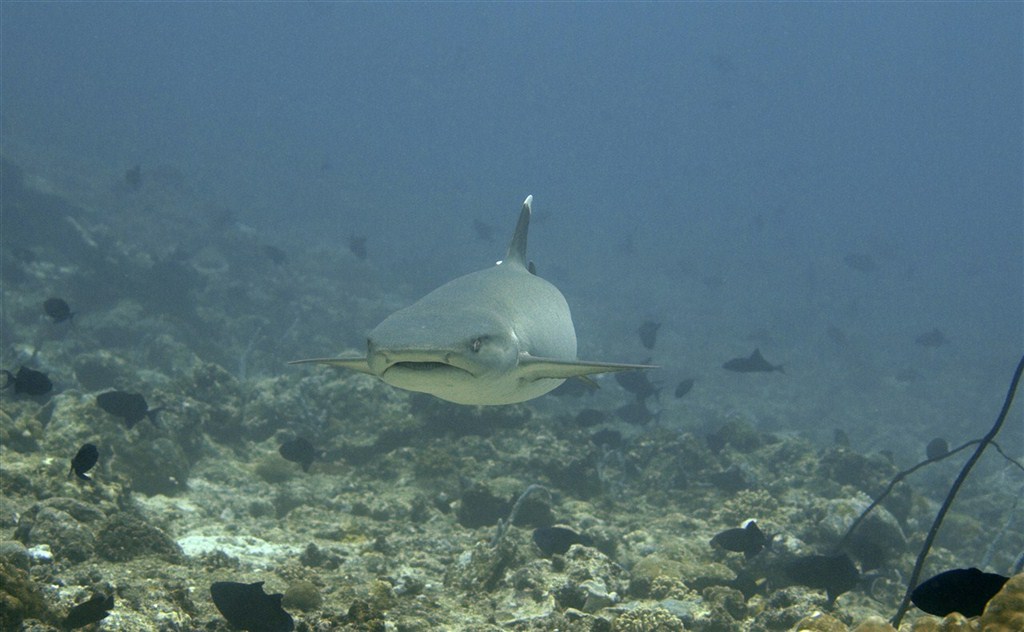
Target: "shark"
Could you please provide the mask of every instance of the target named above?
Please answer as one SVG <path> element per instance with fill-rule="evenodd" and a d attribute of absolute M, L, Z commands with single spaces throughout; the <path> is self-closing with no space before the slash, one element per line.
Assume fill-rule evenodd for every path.
<path fill-rule="evenodd" d="M 468 405 L 501 405 L 527 401 L 544 395 L 567 380 L 602 373 L 655 368 L 651 365 L 578 360 L 575 328 L 567 302 L 556 286 L 536 275 L 526 256 L 528 228 L 532 212 L 532 195 L 525 199 L 506 256 L 493 266 L 451 280 L 410 305 L 391 314 L 369 332 L 366 356 L 296 360 L 289 364 L 319 364 L 348 369 L 377 377 L 393 387 L 430 394 L 445 401 Z"/>

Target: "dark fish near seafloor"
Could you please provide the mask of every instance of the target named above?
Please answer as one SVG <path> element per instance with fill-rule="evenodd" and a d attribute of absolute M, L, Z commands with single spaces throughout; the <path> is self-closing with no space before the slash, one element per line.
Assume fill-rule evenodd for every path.
<path fill-rule="evenodd" d="M 833 604 L 837 597 L 855 587 L 860 579 L 860 574 L 853 562 L 846 553 L 835 555 L 810 555 L 796 558 L 783 565 L 783 572 L 795 583 L 812 588 L 826 590 L 829 605 Z"/>
<path fill-rule="evenodd" d="M 214 604 L 228 622 L 234 627 L 251 632 L 291 632 L 294 628 L 294 620 L 281 606 L 282 594 L 266 594 L 263 589 L 263 581 L 248 584 L 236 582 L 215 582 L 209 587 Z"/>
<path fill-rule="evenodd" d="M 674 396 L 677 398 L 681 398 L 690 392 L 695 384 L 695 380 L 692 378 L 686 378 L 688 379 L 681 380 L 674 391 Z"/>
<path fill-rule="evenodd" d="M 756 555 L 769 545 L 772 538 L 764 534 L 757 526 L 755 521 L 750 520 L 745 527 L 728 529 L 717 534 L 709 541 L 712 546 L 718 546 L 729 551 L 742 553 L 748 559 Z"/>
<path fill-rule="evenodd" d="M 573 544 L 580 544 L 584 546 L 593 546 L 593 540 L 588 536 L 579 533 L 567 527 L 554 526 L 536 528 L 533 533 L 533 540 L 546 558 L 556 554 L 561 555 L 567 552 Z"/>
<path fill-rule="evenodd" d="M 749 357 L 742 357 L 729 360 L 723 364 L 723 368 L 730 371 L 746 373 L 755 372 L 772 372 L 777 371 L 784 374 L 783 365 L 773 365 L 766 361 L 757 347 Z"/>
<path fill-rule="evenodd" d="M 1005 576 L 991 573 L 985 573 L 974 567 L 966 569 L 954 569 L 938 574 L 918 585 L 911 593 L 911 600 L 918 608 L 927 613 L 942 617 L 956 611 L 967 618 L 979 616 L 983 613 L 986 605 L 1003 587 L 1009 578 Z"/>
<path fill-rule="evenodd" d="M 59 298 L 54 297 L 46 300 L 43 304 L 44 313 L 51 319 L 53 323 L 58 323 L 73 319 L 74 315 L 67 302 Z"/>
<path fill-rule="evenodd" d="M 163 408 L 150 409 L 144 397 L 140 394 L 121 391 L 111 391 L 98 395 L 96 400 L 99 407 L 113 416 L 123 418 L 129 430 L 144 418 L 148 418 L 150 422 L 156 424 L 156 416 Z"/>
<path fill-rule="evenodd" d="M 657 333 L 661 325 L 662 324 L 652 321 L 645 321 L 638 329 L 638 333 L 642 343 L 646 349 L 653 349 L 655 345 Z"/>
<path fill-rule="evenodd" d="M 621 420 L 627 423 L 635 425 L 643 425 L 648 423 L 656 417 L 656 414 L 649 409 L 644 402 L 638 400 L 619 407 L 615 410 L 616 416 Z"/>
<path fill-rule="evenodd" d="M 79 628 L 100 621 L 109 615 L 109 610 L 114 609 L 114 595 L 95 594 L 88 600 L 73 607 L 63 621 L 63 627 L 70 629 Z"/>
<path fill-rule="evenodd" d="M 657 395 L 660 390 L 649 378 L 647 373 L 643 372 L 617 372 L 614 376 L 617 383 L 623 388 L 634 395 L 639 402 L 645 402 L 649 397 Z"/>
<path fill-rule="evenodd" d="M 589 408 L 585 408 L 577 413 L 573 420 L 578 426 L 587 427 L 593 426 L 607 421 L 609 415 L 605 411 Z"/>
<path fill-rule="evenodd" d="M 98 463 L 99 452 L 96 446 L 90 443 L 85 443 L 78 451 L 71 461 L 71 466 L 69 470 L 68 477 L 70 478 L 72 474 L 83 480 L 92 480 L 86 473 Z"/>
<path fill-rule="evenodd" d="M 316 459 L 320 458 L 321 454 L 313 445 L 311 442 L 304 438 L 300 437 L 284 442 L 279 448 L 279 454 L 287 460 L 300 464 L 304 472 L 308 472 L 309 468 Z"/>
<path fill-rule="evenodd" d="M 16 375 L 6 370 L 0 370 L 0 374 L 4 375 L 6 380 L 4 385 L 0 389 L 1 390 L 5 389 L 13 385 L 15 394 L 24 394 L 32 396 L 38 396 L 47 394 L 52 390 L 53 386 L 52 382 L 45 373 L 22 366 Z"/>
<path fill-rule="evenodd" d="M 625 443 L 623 436 L 619 431 L 607 428 L 598 431 L 590 436 L 590 440 L 593 444 L 613 450 L 623 447 Z"/>

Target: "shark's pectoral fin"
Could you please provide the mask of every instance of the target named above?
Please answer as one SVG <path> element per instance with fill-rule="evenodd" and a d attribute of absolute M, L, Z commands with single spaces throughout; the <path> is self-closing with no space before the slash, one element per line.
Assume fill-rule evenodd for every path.
<path fill-rule="evenodd" d="M 659 368 L 654 365 L 629 364 L 621 363 L 593 362 L 575 360 L 571 361 L 532 356 L 527 354 L 521 354 L 519 360 L 519 369 L 523 379 L 532 380 L 548 378 L 559 379 L 566 379 L 574 377 L 580 377 L 593 374 L 630 370 Z"/>
<path fill-rule="evenodd" d="M 366 357 L 361 358 L 319 358 L 298 360 L 287 362 L 291 365 L 300 364 L 320 364 L 350 369 L 363 373 L 371 375 L 376 375 L 370 368 Z"/>

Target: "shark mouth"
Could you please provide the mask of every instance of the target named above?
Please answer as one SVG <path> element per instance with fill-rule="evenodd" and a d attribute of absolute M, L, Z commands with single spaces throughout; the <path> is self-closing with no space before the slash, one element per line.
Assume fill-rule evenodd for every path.
<path fill-rule="evenodd" d="M 431 373 L 439 376 L 445 374 L 451 375 L 460 374 L 466 376 L 472 377 L 473 373 L 466 369 L 451 363 L 442 361 L 395 361 L 386 366 L 381 375 L 381 378 L 388 374 L 424 374 Z"/>
<path fill-rule="evenodd" d="M 385 369 L 385 372 L 395 368 L 414 371 L 424 371 L 449 369 L 455 369 L 462 370 L 452 365 L 442 362 L 422 362 L 400 361 L 392 364 Z"/>

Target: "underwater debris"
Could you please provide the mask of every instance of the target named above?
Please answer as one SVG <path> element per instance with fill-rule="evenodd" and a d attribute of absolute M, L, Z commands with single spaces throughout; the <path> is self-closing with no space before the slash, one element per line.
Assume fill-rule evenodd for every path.
<path fill-rule="evenodd" d="M 70 629 L 79 628 L 100 621 L 109 615 L 109 611 L 114 608 L 114 595 L 95 594 L 88 600 L 73 607 L 63 621 L 63 626 Z"/>
<path fill-rule="evenodd" d="M 22 366 L 16 375 L 6 370 L 0 370 L 0 374 L 4 375 L 6 379 L 5 383 L 0 389 L 3 390 L 13 385 L 15 394 L 25 394 L 31 396 L 40 396 L 49 393 L 53 387 L 53 383 L 45 373 Z"/>
<path fill-rule="evenodd" d="M 915 606 L 927 613 L 943 617 L 955 611 L 966 617 L 976 617 L 982 614 L 986 605 L 1003 587 L 1009 578 L 1005 576 L 992 573 L 985 573 L 974 567 L 949 570 L 934 576 L 920 584 L 911 592 L 911 600 Z"/>
<path fill-rule="evenodd" d="M 735 372 L 747 373 L 756 372 L 772 372 L 777 371 L 784 374 L 783 365 L 771 365 L 762 355 L 758 347 L 757 347 L 749 357 L 741 357 L 728 360 L 722 366 L 724 369 Z"/>
<path fill-rule="evenodd" d="M 90 443 L 83 444 L 71 461 L 71 466 L 68 473 L 69 479 L 72 474 L 83 480 L 93 480 L 86 473 L 98 463 L 99 452 L 96 446 Z"/>
<path fill-rule="evenodd" d="M 263 589 L 264 581 L 249 584 L 234 582 L 215 582 L 210 587 L 211 596 L 216 607 L 231 625 L 250 632 L 289 632 L 294 629 L 294 620 L 281 606 L 283 594 L 266 594 Z"/>
<path fill-rule="evenodd" d="M 898 629 L 903 617 L 908 610 L 915 584 L 920 576 L 926 558 L 945 516 L 963 483 L 989 444 L 993 444 L 1005 421 L 1014 399 L 1024 371 L 1024 355 L 1022 355 L 1011 378 L 1000 412 L 993 425 L 983 438 L 978 441 L 978 447 L 965 463 L 939 509 L 919 552 L 914 568 L 909 578 L 904 596 L 892 621 L 894 627 Z"/>
<path fill-rule="evenodd" d="M 60 298 L 52 297 L 43 302 L 43 306 L 44 312 L 55 324 L 66 321 L 71 320 L 74 315 L 66 301 Z"/>
<path fill-rule="evenodd" d="M 645 321 L 638 329 L 639 336 L 644 347 L 649 350 L 654 348 L 656 341 L 657 332 L 661 325 L 661 323 L 650 321 Z"/>
<path fill-rule="evenodd" d="M 132 428 L 144 418 L 148 418 L 150 422 L 156 424 L 156 416 L 163 408 L 150 409 L 144 397 L 140 394 L 121 391 L 110 391 L 97 396 L 96 400 L 99 407 L 113 416 L 123 418 L 128 429 Z"/>

